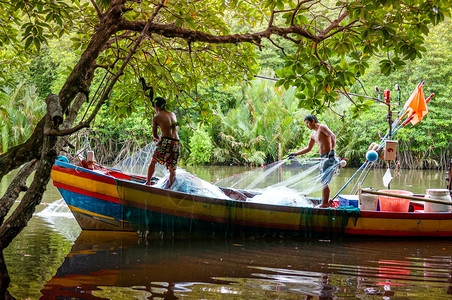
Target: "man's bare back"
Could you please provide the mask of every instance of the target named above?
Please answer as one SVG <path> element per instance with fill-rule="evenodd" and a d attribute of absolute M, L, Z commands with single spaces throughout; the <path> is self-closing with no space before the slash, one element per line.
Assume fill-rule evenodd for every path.
<path fill-rule="evenodd" d="M 176 126 L 177 122 L 177 119 L 174 113 L 164 110 L 159 110 L 159 112 L 154 116 L 153 121 L 153 138 L 159 140 L 160 138 L 157 131 L 157 127 L 160 127 L 161 133 L 161 137 L 169 137 L 175 139 L 179 139 L 179 138 Z"/>

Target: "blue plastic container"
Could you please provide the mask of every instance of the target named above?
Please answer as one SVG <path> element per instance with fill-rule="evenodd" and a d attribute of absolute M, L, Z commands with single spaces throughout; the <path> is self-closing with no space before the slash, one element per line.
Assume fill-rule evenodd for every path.
<path fill-rule="evenodd" d="M 340 195 L 339 197 L 338 195 L 339 206 L 343 207 L 350 206 L 359 207 L 359 196 L 357 195 Z"/>

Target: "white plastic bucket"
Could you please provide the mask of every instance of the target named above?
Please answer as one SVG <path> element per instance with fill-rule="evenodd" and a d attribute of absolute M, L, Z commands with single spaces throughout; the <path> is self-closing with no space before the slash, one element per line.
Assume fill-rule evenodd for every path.
<path fill-rule="evenodd" d="M 359 207 L 361 210 L 376 211 L 377 209 L 378 199 L 378 195 L 362 193 L 359 200 Z"/>
<path fill-rule="evenodd" d="M 447 202 L 452 202 L 450 194 L 450 191 L 447 189 L 427 189 L 426 192 L 425 198 L 430 199 L 439 200 Z M 424 207 L 424 212 L 449 212 L 452 206 L 450 205 L 439 204 L 435 203 L 425 202 Z"/>
<path fill-rule="evenodd" d="M 95 161 L 94 152 L 95 151 L 87 151 L 87 157 L 86 161 L 89 162 L 93 162 Z"/>

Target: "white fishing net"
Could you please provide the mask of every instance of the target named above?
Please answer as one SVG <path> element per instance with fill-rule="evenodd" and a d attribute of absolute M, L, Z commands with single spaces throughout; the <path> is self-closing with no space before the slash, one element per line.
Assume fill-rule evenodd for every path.
<path fill-rule="evenodd" d="M 313 206 L 306 196 L 320 191 L 331 179 L 338 169 L 339 161 L 336 157 L 328 159 L 324 158 L 302 158 L 298 157 L 293 159 L 286 159 L 249 171 L 222 179 L 213 184 L 201 179 L 181 168 L 177 168 L 175 180 L 170 190 L 196 195 L 224 199 L 231 199 L 223 192 L 222 188 L 237 191 L 252 191 L 254 196 L 249 196 L 245 201 L 279 205 L 296 206 Z M 130 174 L 146 176 L 156 145 L 152 143 L 115 165 L 114 168 Z M 160 188 L 168 188 L 169 174 L 165 166 L 157 164 L 154 176 L 160 178 L 154 186 Z"/>
<path fill-rule="evenodd" d="M 123 171 L 124 173 L 137 175 L 140 176 L 147 176 L 148 168 L 152 159 L 153 154 L 156 147 L 156 143 L 152 142 L 141 149 L 137 152 L 126 158 L 122 160 L 118 163 L 113 166 L 113 168 Z M 161 178 L 162 177 L 169 173 L 165 166 L 158 164 L 156 164 L 155 172 L 154 172 L 153 176 Z"/>
<path fill-rule="evenodd" d="M 331 179 L 338 169 L 339 161 L 336 157 L 331 159 L 321 158 L 302 158 L 298 157 L 293 159 L 286 159 L 264 166 L 260 168 L 225 178 L 215 182 L 216 186 L 233 188 L 247 190 L 259 189 L 273 187 L 286 187 L 294 189 L 305 196 L 321 190 Z"/>
<path fill-rule="evenodd" d="M 183 169 L 179 168 L 176 171 L 176 176 L 174 181 L 170 188 L 170 190 L 182 192 L 194 195 L 210 197 L 224 199 L 230 199 L 219 187 L 215 186 L 208 182 L 199 178 Z M 153 186 L 159 188 L 163 188 L 167 189 L 169 182 L 169 174 L 168 174 L 162 178 Z"/>

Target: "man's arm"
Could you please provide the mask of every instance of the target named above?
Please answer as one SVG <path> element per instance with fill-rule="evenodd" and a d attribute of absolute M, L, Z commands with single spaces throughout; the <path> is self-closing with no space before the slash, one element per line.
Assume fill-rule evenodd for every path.
<path fill-rule="evenodd" d="M 335 149 L 336 141 L 336 136 L 333 132 L 333 135 L 331 136 L 332 148 L 330 149 L 334 150 Z"/>
<path fill-rule="evenodd" d="M 152 133 L 154 138 L 154 142 L 158 142 L 160 138 L 158 134 L 158 125 L 155 115 L 152 121 Z"/>
<path fill-rule="evenodd" d="M 305 154 L 311 151 L 315 143 L 315 141 L 312 137 L 312 134 L 311 137 L 309 141 L 307 146 L 299 151 L 294 153 L 296 157 L 297 156 L 300 155 Z"/>

